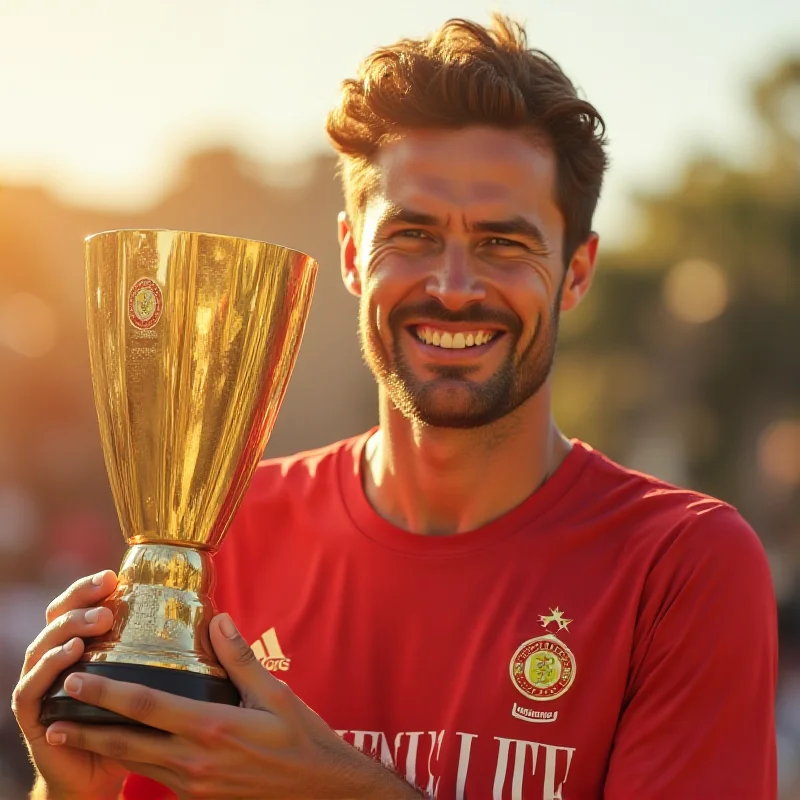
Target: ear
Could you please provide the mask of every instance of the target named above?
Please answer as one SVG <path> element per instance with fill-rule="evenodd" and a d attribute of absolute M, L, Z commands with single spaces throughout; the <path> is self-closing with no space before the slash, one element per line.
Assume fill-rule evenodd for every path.
<path fill-rule="evenodd" d="M 576 307 L 589 290 L 595 271 L 599 240 L 599 235 L 593 232 L 576 250 L 573 255 L 565 276 L 560 307 L 563 312 Z"/>
<path fill-rule="evenodd" d="M 340 247 L 340 256 L 342 279 L 347 290 L 356 297 L 360 297 L 362 289 L 360 275 L 357 265 L 357 253 L 354 233 L 351 222 L 343 210 L 337 217 L 338 229 L 338 239 Z"/>

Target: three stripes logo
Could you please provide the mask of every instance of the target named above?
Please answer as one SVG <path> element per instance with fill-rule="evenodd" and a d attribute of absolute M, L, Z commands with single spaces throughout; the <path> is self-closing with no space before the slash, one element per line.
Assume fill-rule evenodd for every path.
<path fill-rule="evenodd" d="M 280 646 L 276 633 L 274 626 L 260 636 L 261 637 L 250 646 L 259 661 L 269 672 L 288 671 L 291 663 L 291 659 L 285 656 Z"/>

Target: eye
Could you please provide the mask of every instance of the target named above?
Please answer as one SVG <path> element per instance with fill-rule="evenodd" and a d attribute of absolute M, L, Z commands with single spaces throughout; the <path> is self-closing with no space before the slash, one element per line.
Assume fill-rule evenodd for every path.
<path fill-rule="evenodd" d="M 492 237 L 485 240 L 484 243 L 487 246 L 492 247 L 509 248 L 513 247 L 527 249 L 525 245 L 520 242 L 502 237 Z"/>
<path fill-rule="evenodd" d="M 396 232 L 394 235 L 402 238 L 421 239 L 430 239 L 431 237 L 429 233 L 421 229 L 404 229 Z"/>

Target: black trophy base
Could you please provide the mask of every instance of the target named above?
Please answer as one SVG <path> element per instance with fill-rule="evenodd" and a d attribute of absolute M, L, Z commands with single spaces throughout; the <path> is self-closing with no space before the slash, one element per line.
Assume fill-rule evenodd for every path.
<path fill-rule="evenodd" d="M 63 721 L 94 724 L 108 724 L 147 727 L 141 723 L 111 711 L 85 703 L 70 696 L 64 689 L 64 681 L 71 674 L 93 674 L 125 682 L 135 683 L 190 699 L 206 702 L 239 705 L 240 695 L 231 680 L 176 669 L 108 662 L 80 662 L 61 673 L 42 701 L 40 720 L 43 725 L 49 725 L 57 721 Z"/>

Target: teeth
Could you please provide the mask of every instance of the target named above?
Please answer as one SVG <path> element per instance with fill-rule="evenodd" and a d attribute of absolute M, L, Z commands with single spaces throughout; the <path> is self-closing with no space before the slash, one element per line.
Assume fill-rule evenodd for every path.
<path fill-rule="evenodd" d="M 450 349 L 459 349 L 486 344 L 494 337 L 495 332 L 479 331 L 466 333 L 458 332 L 454 334 L 446 331 L 440 331 L 427 327 L 416 327 L 416 336 L 427 344 Z"/>

